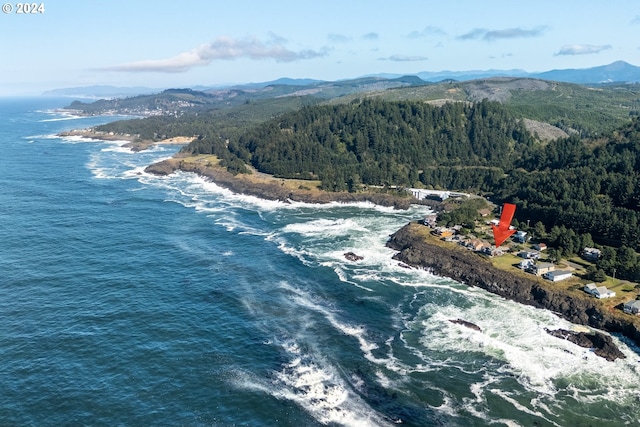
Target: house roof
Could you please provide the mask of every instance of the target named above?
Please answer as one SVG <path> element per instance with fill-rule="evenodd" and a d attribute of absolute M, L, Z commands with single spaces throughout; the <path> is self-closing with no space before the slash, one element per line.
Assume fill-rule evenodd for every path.
<path fill-rule="evenodd" d="M 556 271 L 551 271 L 547 273 L 546 273 L 548 277 L 553 278 L 568 275 L 572 275 L 572 273 L 571 271 L 561 270 L 554 270 Z"/>
<path fill-rule="evenodd" d="M 640 300 L 632 300 L 627 302 L 626 303 L 625 301 L 624 306 L 629 308 L 633 307 L 639 310 L 640 310 Z"/>

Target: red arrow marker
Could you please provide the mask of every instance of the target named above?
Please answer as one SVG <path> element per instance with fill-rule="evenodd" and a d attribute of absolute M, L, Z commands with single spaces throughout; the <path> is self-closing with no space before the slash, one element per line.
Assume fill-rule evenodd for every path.
<path fill-rule="evenodd" d="M 496 247 L 498 247 L 508 238 L 515 233 L 516 229 L 509 229 L 510 225 L 515 212 L 516 207 L 514 204 L 506 203 L 503 206 L 502 212 L 498 226 L 492 225 L 492 228 Z"/>

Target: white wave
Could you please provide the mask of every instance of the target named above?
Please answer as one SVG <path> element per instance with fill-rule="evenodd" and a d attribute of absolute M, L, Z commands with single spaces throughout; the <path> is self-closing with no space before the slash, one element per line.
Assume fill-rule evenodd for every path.
<path fill-rule="evenodd" d="M 231 385 L 239 388 L 258 391 L 282 400 L 293 402 L 308 413 L 318 422 L 325 425 L 339 425 L 351 427 L 387 426 L 391 424 L 377 413 L 355 393 L 351 391 L 349 385 L 332 365 L 312 349 L 308 351 L 308 346 L 302 345 L 294 338 L 268 340 L 264 345 L 277 346 L 289 361 L 282 362 L 281 369 L 273 372 L 273 380 L 261 379 L 250 373 L 235 370 L 228 378 Z"/>
<path fill-rule="evenodd" d="M 29 139 L 27 140 L 34 139 L 61 139 L 61 137 L 56 134 L 36 134 L 38 135 L 34 135 L 24 136 L 23 139 Z"/>
<path fill-rule="evenodd" d="M 492 297 L 478 299 L 469 307 L 426 305 L 423 314 L 428 315 L 418 324 L 408 327 L 421 329 L 422 337 L 420 344 L 431 351 L 429 358 L 436 352 L 458 353 L 477 352 L 504 362 L 502 372 L 515 378 L 527 389 L 552 399 L 559 391 L 574 388 L 576 400 L 588 403 L 591 398 L 601 402 L 603 398 L 618 402 L 631 396 L 639 396 L 637 355 L 620 343 L 620 347 L 628 357 L 613 363 L 595 355 L 592 351 L 549 335 L 544 329 L 571 328 L 571 324 L 550 312 Z M 476 331 L 448 321 L 459 318 L 478 325 L 483 331 Z M 559 382 L 570 380 L 571 387 L 560 386 Z"/>
<path fill-rule="evenodd" d="M 55 122 L 62 121 L 75 120 L 87 118 L 89 118 L 85 116 L 69 115 L 68 116 L 46 119 L 39 120 L 39 122 Z"/>
<path fill-rule="evenodd" d="M 275 373 L 277 387 L 270 392 L 277 398 L 293 401 L 303 408 L 322 424 L 328 425 L 361 426 L 372 426 L 391 425 L 349 389 L 349 387 L 331 364 L 322 359 L 318 359 L 309 353 L 305 353 L 295 341 L 282 346 L 289 355 L 290 361 L 284 364 L 281 370 Z"/>

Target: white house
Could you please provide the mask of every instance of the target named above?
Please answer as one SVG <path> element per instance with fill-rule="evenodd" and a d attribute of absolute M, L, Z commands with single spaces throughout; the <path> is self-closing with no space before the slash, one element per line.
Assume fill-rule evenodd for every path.
<path fill-rule="evenodd" d="M 609 290 L 604 286 L 598 286 L 594 283 L 590 283 L 584 286 L 584 291 L 600 299 L 605 298 L 610 298 L 616 295 L 614 291 Z"/>
<path fill-rule="evenodd" d="M 623 304 L 623 310 L 625 313 L 632 314 L 636 314 L 636 315 L 640 314 L 640 300 L 632 300 Z"/>
<path fill-rule="evenodd" d="M 587 260 L 589 261 L 596 262 L 601 256 L 601 251 L 598 249 L 589 247 L 585 247 L 582 252 L 582 257 Z"/>
<path fill-rule="evenodd" d="M 572 277 L 572 272 L 570 271 L 566 271 L 559 270 L 555 271 L 550 271 L 544 274 L 543 275 L 544 278 L 551 281 L 555 282 L 568 279 Z"/>
<path fill-rule="evenodd" d="M 529 268 L 531 268 L 532 265 L 534 265 L 534 261 L 531 259 L 525 259 L 519 262 L 518 268 L 525 270 Z"/>
<path fill-rule="evenodd" d="M 524 243 L 528 240 L 527 233 L 527 232 L 522 231 L 518 231 L 514 234 L 513 239 L 513 240 L 520 243 Z"/>

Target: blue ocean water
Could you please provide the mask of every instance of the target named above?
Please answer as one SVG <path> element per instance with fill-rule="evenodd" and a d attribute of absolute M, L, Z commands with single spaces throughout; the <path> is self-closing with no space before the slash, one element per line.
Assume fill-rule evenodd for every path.
<path fill-rule="evenodd" d="M 533 309 L 422 271 L 404 269 L 391 259 L 393 252 L 384 246 L 389 234 L 425 213 L 423 206 L 400 212 L 367 204 L 327 205 L 269 202 L 232 193 L 189 173 L 157 178 L 144 173 L 144 166 L 172 155 L 177 147 L 160 147 L 134 154 L 117 143 L 55 137 L 58 132 L 113 121 L 114 117 L 76 117 L 57 110 L 71 101 L 62 99 L 0 99 L 0 425 L 33 426 L 121 425 L 126 426 L 381 426 L 401 423 L 410 426 L 599 426 L 640 425 L 640 355 L 618 337 L 614 337 L 628 358 L 610 363 L 581 348 L 550 336 L 543 329 L 574 326 L 547 311 Z M 482 333 L 448 321 L 457 317 L 480 325 Z M 365 259 L 352 263 L 342 255 L 351 250 Z"/>

